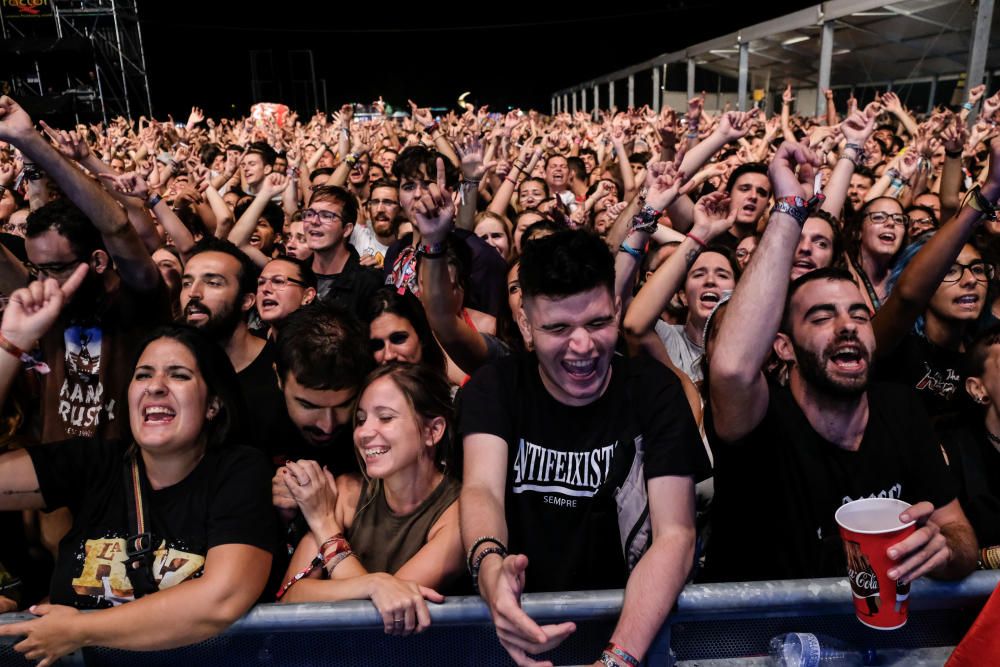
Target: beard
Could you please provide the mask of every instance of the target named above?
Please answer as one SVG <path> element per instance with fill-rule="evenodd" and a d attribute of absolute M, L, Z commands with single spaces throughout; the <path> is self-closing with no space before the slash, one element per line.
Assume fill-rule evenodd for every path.
<path fill-rule="evenodd" d="M 856 336 L 839 336 L 819 354 L 801 346 L 793 340 L 791 341 L 796 357 L 798 372 L 806 383 L 823 393 L 835 398 L 846 399 L 854 399 L 864 394 L 868 387 L 871 368 L 871 354 Z M 858 377 L 842 378 L 829 374 L 827 367 L 838 347 L 848 342 L 857 345 L 861 351 L 861 357 L 865 363 L 865 372 Z"/>
<path fill-rule="evenodd" d="M 202 331 L 209 337 L 217 342 L 223 342 L 229 339 L 243 319 L 243 313 L 233 304 L 227 304 L 217 312 L 213 312 L 199 300 L 188 301 L 184 309 L 183 314 L 186 322 L 191 313 L 202 313 L 208 315 L 208 319 L 192 325 Z"/>
<path fill-rule="evenodd" d="M 372 229 L 377 236 L 392 236 L 393 220 L 385 216 L 378 215 L 372 221 Z"/>

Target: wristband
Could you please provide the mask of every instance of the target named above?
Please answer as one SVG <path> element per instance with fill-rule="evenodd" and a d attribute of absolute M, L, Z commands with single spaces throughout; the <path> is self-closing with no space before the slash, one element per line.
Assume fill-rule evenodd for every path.
<path fill-rule="evenodd" d="M 631 231 L 635 231 L 651 233 L 657 229 L 658 225 L 657 221 L 662 212 L 654 209 L 646 203 L 633 218 L 631 224 Z"/>
<path fill-rule="evenodd" d="M 475 540 L 473 544 L 468 551 L 466 560 L 470 575 L 473 567 L 473 558 L 477 548 L 483 544 L 490 543 L 499 547 L 506 551 L 506 547 L 498 538 L 491 536 L 483 536 Z"/>
<path fill-rule="evenodd" d="M 621 667 L 620 663 L 615 659 L 612 655 L 605 651 L 602 654 L 598 661 L 605 667 Z"/>
<path fill-rule="evenodd" d="M 23 364 L 26 370 L 34 370 L 38 373 L 44 375 L 49 373 L 51 369 L 48 365 L 43 362 L 39 361 L 0 334 L 0 348 L 16 358 Z"/>
<path fill-rule="evenodd" d="M 697 236 L 691 233 L 687 233 L 685 236 L 693 241 L 703 249 L 707 247 L 707 243 L 703 240 Z"/>
<path fill-rule="evenodd" d="M 471 572 L 472 577 L 475 590 L 479 593 L 478 580 L 479 573 L 482 561 L 489 555 L 496 554 L 504 558 L 507 556 L 507 552 L 506 548 L 494 546 L 483 549 L 478 555 L 472 567 Z"/>
<path fill-rule="evenodd" d="M 442 257 L 446 254 L 447 244 L 446 240 L 435 244 L 420 244 L 417 250 L 417 254 L 423 257 L 433 259 Z"/>
<path fill-rule="evenodd" d="M 968 206 L 973 209 L 983 214 L 986 219 L 995 221 L 997 218 L 997 207 L 982 195 L 980 186 L 977 185 L 968 192 L 962 203 L 962 207 Z"/>
<path fill-rule="evenodd" d="M 777 200 L 775 205 L 772 211 L 786 214 L 794 218 L 800 226 L 803 226 L 809 214 L 809 209 L 805 200 L 799 196 L 793 196 L 791 197 L 785 197 Z"/>
<path fill-rule="evenodd" d="M 425 127 L 425 131 L 429 134 L 433 134 L 433 132 L 439 129 L 439 123 L 436 121 L 430 125 Z"/>
<path fill-rule="evenodd" d="M 900 179 L 901 174 L 896 168 L 891 168 L 886 171 L 886 175 L 890 176 L 891 181 L 895 181 Z"/>
<path fill-rule="evenodd" d="M 974 105 L 970 102 L 966 102 L 961 106 L 965 109 L 971 112 L 974 108 Z"/>
<path fill-rule="evenodd" d="M 146 207 L 151 210 L 162 200 L 162 195 L 155 193 L 146 200 Z"/>
<path fill-rule="evenodd" d="M 613 642 L 609 642 L 605 650 L 605 652 L 610 654 L 617 658 L 619 658 L 631 667 L 639 667 L 640 663 L 638 659 L 623 648 Z"/>
<path fill-rule="evenodd" d="M 623 252 L 631 256 L 637 260 L 641 261 L 644 253 L 640 250 L 632 247 L 623 241 L 619 247 L 619 252 Z"/>

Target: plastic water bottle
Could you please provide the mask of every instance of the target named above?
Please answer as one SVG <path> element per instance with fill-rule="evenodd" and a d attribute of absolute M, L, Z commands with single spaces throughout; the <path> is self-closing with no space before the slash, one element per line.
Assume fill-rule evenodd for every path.
<path fill-rule="evenodd" d="M 861 667 L 875 664 L 875 650 L 859 651 L 839 640 L 827 636 L 794 632 L 776 636 L 771 639 L 769 649 L 771 659 L 776 667 Z"/>

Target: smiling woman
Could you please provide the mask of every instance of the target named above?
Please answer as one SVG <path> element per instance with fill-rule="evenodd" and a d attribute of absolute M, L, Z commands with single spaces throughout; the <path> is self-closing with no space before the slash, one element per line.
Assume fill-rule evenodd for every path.
<path fill-rule="evenodd" d="M 462 570 L 463 553 L 458 524 L 459 482 L 452 476 L 447 464 L 450 440 L 449 425 L 452 413 L 450 388 L 443 375 L 423 365 L 393 364 L 381 366 L 369 376 L 360 392 L 355 418 L 354 443 L 368 483 L 355 473 L 334 478 L 330 472 L 313 461 L 290 462 L 283 470 L 285 484 L 301 510 L 311 530 L 298 545 L 278 597 L 284 602 L 325 601 L 369 598 L 381 613 L 387 634 L 407 634 L 424 630 L 431 623 L 424 598 L 438 603 L 444 599 L 435 589 L 451 585 Z"/>
<path fill-rule="evenodd" d="M 159 328 L 142 344 L 127 394 L 131 438 L 121 440 L 79 439 L 16 451 L 0 457 L 0 510 L 70 508 L 74 524 L 61 542 L 50 591 L 51 603 L 30 608 L 40 618 L 0 627 L 0 635 L 24 637 L 14 648 L 45 666 L 86 644 L 145 651 L 194 643 L 217 634 L 249 609 L 263 591 L 271 564 L 275 518 L 270 502 L 270 469 L 262 454 L 239 444 L 238 430 L 243 410 L 235 373 L 223 350 L 188 326 Z M 73 292 L 87 271 L 80 267 L 61 287 L 52 279 L 15 292 L 0 324 L 0 347 L 7 351 L 29 348 L 55 321 L 64 299 Z M 0 395 L 6 396 L 19 365 L 16 355 L 4 353 L 0 359 Z M 78 609 L 102 609 L 100 613 L 80 615 Z M 171 624 L 161 623 L 164 612 L 173 617 Z"/>

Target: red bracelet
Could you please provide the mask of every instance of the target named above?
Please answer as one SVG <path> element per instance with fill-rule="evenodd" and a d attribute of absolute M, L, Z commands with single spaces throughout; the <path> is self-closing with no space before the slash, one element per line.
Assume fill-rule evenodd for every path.
<path fill-rule="evenodd" d="M 613 642 L 609 642 L 604 651 L 622 659 L 625 663 L 631 667 L 639 667 L 640 663 L 638 659 L 623 648 Z"/>
<path fill-rule="evenodd" d="M 707 248 L 707 244 L 705 241 L 689 232 L 686 236 L 698 244 L 702 249 Z"/>

